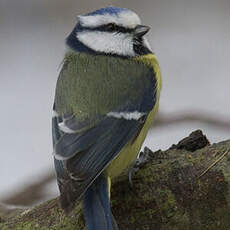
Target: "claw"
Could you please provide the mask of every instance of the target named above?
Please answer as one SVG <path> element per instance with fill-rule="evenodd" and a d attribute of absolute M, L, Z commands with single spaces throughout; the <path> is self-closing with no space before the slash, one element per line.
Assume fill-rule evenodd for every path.
<path fill-rule="evenodd" d="M 134 174 L 135 176 L 135 173 L 139 170 L 142 165 L 146 163 L 149 159 L 149 153 L 152 151 L 146 147 L 145 147 L 143 152 L 140 152 L 136 161 L 134 165 L 129 171 L 129 183 L 132 188 L 133 186 L 132 178 Z"/>
<path fill-rule="evenodd" d="M 129 179 L 129 183 L 131 187 L 133 187 L 132 176 L 136 174 L 135 173 L 140 169 L 138 168 L 136 168 L 135 165 L 129 170 L 129 175 L 128 173 Z"/>

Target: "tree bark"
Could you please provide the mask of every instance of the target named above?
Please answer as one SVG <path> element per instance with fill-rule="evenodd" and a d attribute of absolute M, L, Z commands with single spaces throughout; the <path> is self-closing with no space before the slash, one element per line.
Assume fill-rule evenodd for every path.
<path fill-rule="evenodd" d="M 221 229 L 225 230 L 230 229 L 230 140 L 210 145 L 205 136 L 199 130 L 194 132 L 185 138 L 176 145 L 165 151 L 152 152 L 146 148 L 144 152 L 149 154 L 148 161 L 140 164 L 140 168 L 133 177 L 133 187 L 130 186 L 127 174 L 123 174 L 113 183 L 111 199 L 112 207 L 112 211 L 117 221 L 120 230 L 146 229 L 165 230 L 212 230 Z M 58 197 L 32 209 L 24 211 L 12 218 L 0 218 L 0 230 L 12 230 L 71 230 L 75 229 L 80 230 L 85 229 L 85 225 L 80 203 L 76 203 L 75 210 L 67 216 L 59 207 Z"/>

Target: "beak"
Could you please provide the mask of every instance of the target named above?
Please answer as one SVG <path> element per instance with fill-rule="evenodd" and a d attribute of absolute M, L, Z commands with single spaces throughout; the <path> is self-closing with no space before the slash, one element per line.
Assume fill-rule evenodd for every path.
<path fill-rule="evenodd" d="M 145 35 L 150 29 L 150 27 L 148 26 L 142 25 L 138 25 L 135 27 L 134 34 L 136 37 L 141 37 Z"/>

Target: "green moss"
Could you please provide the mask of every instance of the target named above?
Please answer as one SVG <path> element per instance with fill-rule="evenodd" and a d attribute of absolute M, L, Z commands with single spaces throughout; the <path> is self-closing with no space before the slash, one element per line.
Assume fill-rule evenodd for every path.
<path fill-rule="evenodd" d="M 192 153 L 181 150 L 167 150 L 164 158 L 155 158 L 143 166 L 133 178 L 133 187 L 130 188 L 127 175 L 121 177 L 112 187 L 112 210 L 120 230 L 134 229 L 141 230 L 145 229 L 200 230 L 225 230 L 229 228 L 230 224 L 230 194 L 229 190 L 230 176 L 230 172 L 229 161 L 225 158 L 198 180 L 199 175 L 226 150 L 225 144 L 230 145 L 230 140 L 229 142 L 207 147 Z M 0 223 L 0 230 L 41 230 L 69 230 L 76 229 L 81 230 L 85 229 L 84 224 L 83 216 L 80 210 L 81 208 L 78 203 L 74 211 L 67 217 L 59 207 L 57 200 L 52 200 L 11 221 L 14 225 Z"/>
<path fill-rule="evenodd" d="M 0 229 L 3 230 L 7 230 L 9 229 L 5 226 L 3 225 L 5 224 L 0 223 Z"/>

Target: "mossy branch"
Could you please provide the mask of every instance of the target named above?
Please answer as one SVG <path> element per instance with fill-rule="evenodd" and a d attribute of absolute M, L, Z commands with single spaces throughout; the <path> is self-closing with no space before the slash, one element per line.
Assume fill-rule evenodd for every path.
<path fill-rule="evenodd" d="M 176 145 L 165 151 L 160 150 L 154 153 L 145 147 L 145 152 L 149 153 L 148 162 L 141 165 L 140 169 L 133 178 L 133 187 L 131 188 L 129 184 L 127 174 L 119 177 L 117 181 L 113 183 L 112 190 L 112 211 L 118 223 L 120 230 L 135 229 L 187 230 L 204 230 L 229 229 L 230 223 L 230 140 L 211 145 L 201 131 L 196 131 Z M 7 230 L 11 229 L 16 230 L 61 230 L 85 229 L 83 215 L 81 209 L 81 205 L 77 202 L 75 210 L 67 217 L 59 207 L 58 197 L 30 210 L 22 212 L 15 217 L 0 220 L 0 230 Z"/>

